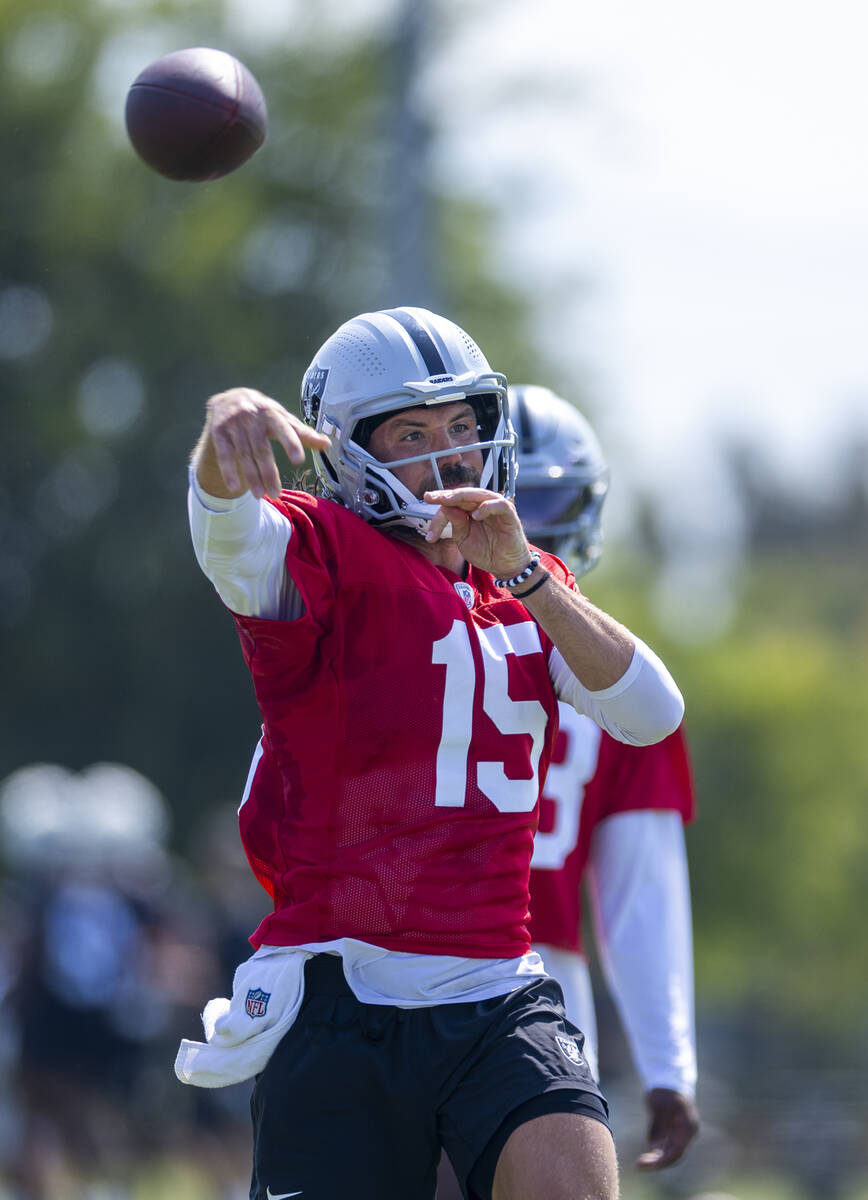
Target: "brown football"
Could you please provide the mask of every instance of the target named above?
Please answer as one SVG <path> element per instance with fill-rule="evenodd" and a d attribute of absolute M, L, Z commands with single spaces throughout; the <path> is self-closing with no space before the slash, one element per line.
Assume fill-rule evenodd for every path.
<path fill-rule="evenodd" d="M 169 53 L 147 66 L 137 77 L 128 91 L 125 110 L 126 129 L 133 147 L 148 166 L 169 179 L 183 181 L 211 181 L 232 172 L 248 160 L 265 141 L 268 113 L 262 90 L 252 73 L 237 59 L 224 51 L 208 48 L 190 48 Z"/>

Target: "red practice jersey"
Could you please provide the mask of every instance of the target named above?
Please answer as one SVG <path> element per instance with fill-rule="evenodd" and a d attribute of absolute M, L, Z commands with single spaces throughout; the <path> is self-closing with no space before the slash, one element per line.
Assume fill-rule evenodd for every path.
<path fill-rule="evenodd" d="M 637 747 L 618 742 L 566 704 L 560 704 L 560 727 L 541 801 L 539 826 L 532 860 L 531 883 L 531 934 L 533 942 L 582 953 L 581 883 L 588 860 L 594 830 L 600 822 L 621 812 L 644 810 L 678 810 L 685 822 L 693 819 L 695 803 L 691 769 L 681 728 L 657 744 Z"/>
<path fill-rule="evenodd" d="M 547 668 L 551 644 L 520 603 L 494 587 L 490 574 L 470 568 L 466 581 L 432 564 L 414 546 L 382 533 L 336 503 L 285 492 L 275 504 L 293 522 L 286 566 L 305 603 L 305 616 L 293 622 L 235 616 L 263 719 L 263 757 L 239 814 L 242 840 L 254 871 L 273 898 L 274 909 L 251 938 L 254 945 L 294 945 L 350 937 L 399 951 L 478 957 L 514 957 L 528 950 L 528 879 L 540 790 L 556 739 L 557 703 Z M 546 559 L 548 568 L 574 587 L 562 563 Z"/>

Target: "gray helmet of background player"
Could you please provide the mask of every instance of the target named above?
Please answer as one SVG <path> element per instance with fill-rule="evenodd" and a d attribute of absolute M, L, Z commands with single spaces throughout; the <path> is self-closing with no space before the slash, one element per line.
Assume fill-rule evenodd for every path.
<path fill-rule="evenodd" d="M 535 545 L 564 559 L 578 576 L 590 570 L 600 557 L 602 543 L 601 514 L 609 483 L 609 471 L 598 440 L 589 423 L 575 407 L 547 388 L 531 385 L 509 385 L 509 414 L 518 439 L 518 470 L 516 479 L 515 502 L 528 538 Z"/>

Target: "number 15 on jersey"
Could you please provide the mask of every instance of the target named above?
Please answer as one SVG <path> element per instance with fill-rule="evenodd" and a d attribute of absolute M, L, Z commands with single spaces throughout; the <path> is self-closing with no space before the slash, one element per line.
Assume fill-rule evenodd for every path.
<path fill-rule="evenodd" d="M 530 812 L 536 804 L 539 791 L 538 775 L 547 722 L 546 710 L 538 700 L 513 700 L 508 693 L 508 655 L 542 654 L 539 631 L 535 623 L 529 621 L 512 625 L 472 626 L 482 651 L 482 708 L 503 735 L 521 734 L 532 739 L 529 755 L 530 778 L 508 778 L 503 761 L 479 761 L 476 766 L 476 784 L 501 813 Z M 478 682 L 469 626 L 457 618 L 446 635 L 433 644 L 432 662 L 446 667 L 443 700 L 442 729 L 436 762 L 436 807 L 464 807 L 468 782 L 468 762 L 474 722 L 474 707 Z"/>

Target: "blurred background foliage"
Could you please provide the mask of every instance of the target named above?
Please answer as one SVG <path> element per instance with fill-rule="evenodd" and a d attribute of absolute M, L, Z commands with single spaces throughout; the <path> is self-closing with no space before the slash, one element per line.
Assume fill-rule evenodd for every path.
<path fill-rule="evenodd" d="M 129 764 L 157 785 L 172 809 L 172 853 L 195 862 L 203 821 L 239 797 L 258 730 L 257 712 L 232 626 L 192 559 L 185 519 L 186 464 L 210 393 L 243 381 L 296 407 L 300 376 L 318 345 L 341 321 L 360 311 L 404 302 L 438 307 L 472 331 L 493 364 L 513 378 L 555 385 L 595 419 L 595 398 L 574 381 L 555 377 L 532 337 L 535 298 L 504 281 L 491 250 L 494 215 L 425 172 L 426 151 L 438 134 L 411 105 L 409 70 L 419 35 L 410 4 L 400 19 L 319 37 L 316 14 L 299 6 L 299 37 L 290 43 L 245 38 L 218 0 L 4 0 L 0 8 L 0 158 L 4 170 L 0 196 L 0 630 L 4 678 L 0 778 L 33 761 L 80 770 L 99 760 Z M 809 485 L 798 499 L 776 493 L 742 450 L 732 450 L 749 533 L 728 619 L 700 637 L 660 612 L 660 539 L 653 495 L 640 496 L 631 531 L 611 545 L 585 590 L 658 647 L 684 688 L 699 797 L 699 818 L 688 834 L 694 897 L 701 1072 L 750 1096 L 771 1086 L 763 1064 L 789 1062 L 793 1050 L 826 1080 L 852 1079 L 868 1065 L 865 1008 L 868 944 L 862 929 L 868 898 L 868 754 L 866 494 L 860 457 L 840 467 L 854 478 L 847 504 L 814 509 Z M 168 183 L 140 164 L 124 139 L 122 116 L 125 87 L 152 58 L 183 45 L 215 45 L 241 56 L 263 85 L 271 115 L 265 147 L 237 174 L 205 186 Z M 839 1152 L 840 1171 L 804 1169 L 815 1195 L 844 1195 L 849 1159 Z M 704 1103 L 712 1168 L 718 1169 L 715 1135 L 719 1093 L 711 1083 Z M 697 1183 L 689 1170 L 655 1186 L 681 1196 Z"/>

